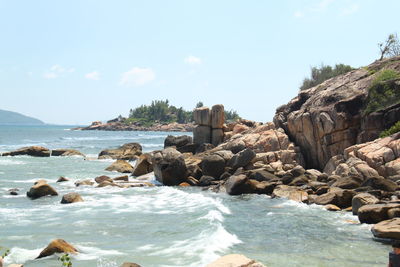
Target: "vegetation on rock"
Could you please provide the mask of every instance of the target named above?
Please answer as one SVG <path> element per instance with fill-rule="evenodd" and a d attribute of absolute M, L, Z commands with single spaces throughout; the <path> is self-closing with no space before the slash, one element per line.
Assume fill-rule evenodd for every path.
<path fill-rule="evenodd" d="M 388 58 L 398 56 L 400 56 L 400 43 L 396 33 L 392 34 L 390 34 L 387 39 L 383 43 L 379 43 L 378 46 L 379 46 L 381 55 L 380 60 L 381 60 L 384 58 Z"/>
<path fill-rule="evenodd" d="M 400 73 L 394 70 L 390 69 L 385 69 L 378 72 L 374 80 L 368 90 L 369 90 L 368 96 L 366 104 L 364 111 L 364 115 L 380 110 L 389 106 L 400 102 Z"/>
<path fill-rule="evenodd" d="M 380 136 L 381 138 L 389 136 L 398 132 L 400 132 L 400 121 L 399 121 L 393 125 L 393 126 L 388 129 L 385 130 L 380 133 Z"/>
<path fill-rule="evenodd" d="M 70 254 L 65 253 L 67 254 L 63 254 L 61 257 L 57 258 L 62 262 L 62 266 L 65 267 L 72 267 L 72 264 L 71 259 L 69 255 Z"/>
<path fill-rule="evenodd" d="M 321 64 L 321 66 L 319 67 L 312 67 L 311 69 L 311 73 L 310 78 L 305 78 L 303 81 L 302 85 L 300 86 L 300 90 L 305 90 L 315 86 L 329 79 L 348 72 L 354 69 L 351 66 L 343 64 L 336 64 L 334 68 L 328 65 Z"/>

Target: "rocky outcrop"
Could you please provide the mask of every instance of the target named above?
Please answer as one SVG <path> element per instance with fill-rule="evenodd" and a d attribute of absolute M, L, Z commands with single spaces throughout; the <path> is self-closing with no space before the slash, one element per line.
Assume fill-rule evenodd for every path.
<path fill-rule="evenodd" d="M 190 136 L 186 135 L 182 135 L 178 136 L 168 135 L 166 139 L 164 141 L 164 148 L 171 147 L 173 146 L 174 147 L 177 149 L 193 143 L 193 138 Z"/>
<path fill-rule="evenodd" d="M 14 151 L 2 153 L 2 156 L 8 156 L 27 155 L 37 157 L 50 157 L 51 152 L 50 151 L 50 150 L 44 147 L 38 146 L 32 146 L 28 147 L 24 147 Z"/>
<path fill-rule="evenodd" d="M 78 252 L 78 250 L 64 240 L 62 239 L 56 239 L 52 241 L 51 241 L 49 245 L 43 250 L 41 252 L 37 259 L 45 257 L 50 256 L 56 253 L 66 253 L 77 254 Z"/>
<path fill-rule="evenodd" d="M 32 199 L 36 199 L 45 196 L 54 196 L 58 195 L 57 191 L 54 188 L 47 184 L 48 183 L 44 180 L 38 180 L 30 189 L 27 193 L 27 196 Z"/>
<path fill-rule="evenodd" d="M 84 127 L 73 128 L 72 130 L 92 130 L 115 131 L 153 131 L 176 132 L 192 132 L 194 125 L 190 123 L 184 124 L 173 122 L 175 123 L 155 123 L 150 126 L 145 126 L 138 122 L 128 123 L 116 121 L 110 121 L 106 123 L 102 123 L 101 121 L 94 121 L 90 126 Z"/>
<path fill-rule="evenodd" d="M 105 169 L 107 171 L 116 171 L 122 173 L 132 173 L 134 170 L 133 166 L 126 161 L 124 160 L 117 160 Z"/>
<path fill-rule="evenodd" d="M 156 179 L 162 184 L 171 186 L 175 185 L 179 185 L 180 183 L 185 182 L 188 176 L 188 172 L 183 155 L 175 149 L 170 147 L 165 149 L 161 151 L 154 152 L 154 154 L 152 158 L 152 162 Z"/>
<path fill-rule="evenodd" d="M 71 149 L 55 149 L 51 151 L 51 156 L 80 156 L 85 157 L 85 155 L 77 150 Z"/>
<path fill-rule="evenodd" d="M 153 171 L 153 167 L 152 163 L 151 154 L 146 153 L 139 156 L 139 157 L 136 161 L 133 172 L 132 174 L 135 176 L 139 176 L 144 175 Z"/>
<path fill-rule="evenodd" d="M 379 202 L 379 199 L 374 196 L 374 195 L 367 193 L 360 193 L 353 197 L 352 202 L 352 211 L 353 215 L 357 215 L 358 213 L 358 211 L 362 206 L 376 204 Z"/>
<path fill-rule="evenodd" d="M 374 224 L 378 223 L 385 220 L 391 219 L 392 215 L 395 215 L 392 211 L 400 209 L 400 204 L 396 203 L 390 203 L 386 204 L 377 204 L 365 205 L 358 209 L 358 217 L 361 223 Z"/>
<path fill-rule="evenodd" d="M 256 261 L 248 258 L 246 256 L 238 254 L 232 254 L 224 256 L 223 256 L 218 259 L 215 261 L 207 265 L 206 267 L 264 267 L 266 266 L 261 263 Z"/>
<path fill-rule="evenodd" d="M 61 204 L 67 204 L 79 202 L 83 202 L 83 200 L 81 196 L 77 193 L 73 192 L 72 193 L 68 193 L 63 196 L 61 202 Z"/>
<path fill-rule="evenodd" d="M 224 105 L 214 105 L 211 110 L 207 107 L 203 107 L 197 108 L 193 111 L 193 115 L 196 126 L 193 130 L 193 139 L 195 144 L 200 145 L 206 143 L 210 143 L 216 146 L 223 142 L 224 137 L 224 133 L 223 129 L 225 120 Z"/>
<path fill-rule="evenodd" d="M 365 68 L 361 68 L 328 80 L 317 86 L 300 92 L 298 96 L 293 99 L 287 104 L 278 108 L 274 120 L 276 125 L 283 128 L 290 137 L 302 150 L 308 167 L 322 170 L 330 159 L 334 156 L 342 153 L 347 148 L 358 143 L 364 143 L 375 139 L 381 131 L 391 126 L 400 119 L 400 105 L 391 106 L 377 112 L 365 115 L 363 110 L 368 98 L 368 89 L 382 68 L 400 70 L 400 61 L 398 57 L 382 61 L 378 61 Z"/>
<path fill-rule="evenodd" d="M 127 160 L 134 160 L 138 158 L 142 153 L 142 146 L 138 143 L 127 143 L 116 149 L 107 149 L 100 152 L 98 158 L 101 159 L 108 159 Z"/>

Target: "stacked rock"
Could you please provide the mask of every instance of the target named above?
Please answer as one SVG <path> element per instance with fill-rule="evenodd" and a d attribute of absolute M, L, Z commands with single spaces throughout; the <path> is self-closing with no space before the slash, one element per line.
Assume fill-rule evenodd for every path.
<path fill-rule="evenodd" d="M 210 143 L 216 146 L 221 143 L 222 143 L 224 135 L 223 128 L 225 118 L 224 115 L 224 106 L 220 104 L 218 105 L 214 105 L 211 110 L 207 107 L 196 108 L 194 111 L 194 119 L 197 126 L 193 130 L 193 139 L 194 143 L 200 145 L 206 143 Z"/>

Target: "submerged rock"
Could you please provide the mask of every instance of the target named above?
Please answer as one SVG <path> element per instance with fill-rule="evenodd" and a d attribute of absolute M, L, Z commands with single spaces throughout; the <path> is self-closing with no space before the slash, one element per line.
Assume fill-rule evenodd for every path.
<path fill-rule="evenodd" d="M 135 263 L 126 262 L 124 263 L 119 267 L 140 267 L 142 266 Z"/>
<path fill-rule="evenodd" d="M 44 147 L 38 146 L 32 146 L 28 147 L 24 147 L 14 151 L 2 153 L 2 156 L 8 156 L 27 155 L 37 157 L 50 157 L 50 150 Z"/>
<path fill-rule="evenodd" d="M 54 196 L 58 195 L 57 191 L 54 188 L 47 184 L 45 180 L 39 180 L 33 185 L 27 193 L 27 196 L 32 199 L 36 199 L 45 196 Z"/>
<path fill-rule="evenodd" d="M 62 239 L 56 239 L 52 241 L 51 241 L 49 245 L 43 250 L 42 250 L 40 254 L 36 259 L 45 257 L 50 256 L 56 253 L 68 253 L 77 254 L 78 252 L 78 250 L 64 240 Z"/>
<path fill-rule="evenodd" d="M 206 267 L 267 267 L 261 263 L 254 260 L 250 259 L 243 255 L 237 254 L 231 254 L 229 255 L 223 256 L 218 259 L 215 261 L 207 265 Z"/>

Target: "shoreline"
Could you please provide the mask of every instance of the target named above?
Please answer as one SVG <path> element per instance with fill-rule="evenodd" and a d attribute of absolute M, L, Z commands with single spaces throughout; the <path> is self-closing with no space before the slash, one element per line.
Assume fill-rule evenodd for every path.
<path fill-rule="evenodd" d="M 154 131 L 177 132 L 190 132 L 194 129 L 194 124 L 190 123 L 185 124 L 175 123 L 162 124 L 160 123 L 153 124 L 152 126 L 143 126 L 135 124 L 127 124 L 120 122 L 113 122 L 103 123 L 99 121 L 95 121 L 90 125 L 88 126 L 72 128 L 71 130 L 80 130 L 85 131 L 90 130 L 113 131 Z"/>

